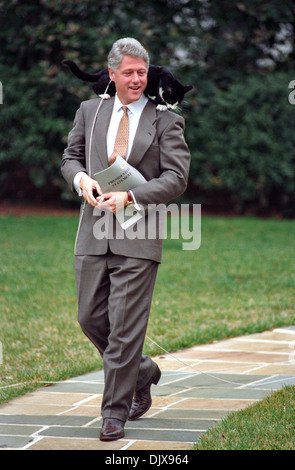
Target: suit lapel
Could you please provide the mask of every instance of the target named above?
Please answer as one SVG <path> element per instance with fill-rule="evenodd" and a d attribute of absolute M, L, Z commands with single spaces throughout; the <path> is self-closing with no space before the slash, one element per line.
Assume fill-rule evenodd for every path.
<path fill-rule="evenodd" d="M 97 155 L 104 168 L 108 166 L 107 143 L 106 144 L 107 137 L 107 133 L 110 121 L 114 103 L 114 97 L 110 98 L 112 99 L 105 100 L 102 104 L 97 117 L 94 129 L 93 140 L 93 149 L 92 151 L 93 167 L 95 171 L 95 162 Z"/>
<path fill-rule="evenodd" d="M 129 163 L 136 167 L 152 143 L 156 132 L 156 128 L 155 124 L 156 120 L 156 108 L 153 103 L 149 100 L 146 105 L 142 113 L 135 136 L 133 144 L 128 160 Z"/>

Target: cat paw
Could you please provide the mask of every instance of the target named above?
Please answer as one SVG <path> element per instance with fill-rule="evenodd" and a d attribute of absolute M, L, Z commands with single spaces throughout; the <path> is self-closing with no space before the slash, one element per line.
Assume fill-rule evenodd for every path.
<path fill-rule="evenodd" d="M 107 94 L 100 94 L 99 97 L 101 97 L 103 99 L 109 99 L 112 97 L 110 95 L 106 93 Z"/>
<path fill-rule="evenodd" d="M 168 109 L 166 105 L 158 104 L 156 108 L 157 110 L 162 111 L 166 111 Z"/>

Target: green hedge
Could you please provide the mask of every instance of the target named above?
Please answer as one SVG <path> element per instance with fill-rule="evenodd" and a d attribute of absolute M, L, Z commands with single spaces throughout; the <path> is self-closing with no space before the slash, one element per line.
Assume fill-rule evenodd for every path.
<path fill-rule="evenodd" d="M 48 70 L 40 66 L 36 66 L 30 70 L 20 75 L 17 69 L 13 67 L 8 69 L 0 66 L 0 74 L 3 85 L 3 103 L 0 108 L 1 143 L 0 150 L 0 198 L 31 199 L 37 198 L 43 200 L 57 200 L 68 192 L 60 173 L 60 159 L 66 144 L 67 135 L 71 125 L 74 112 L 80 100 L 70 93 L 70 80 L 66 85 L 63 73 L 50 79 L 47 75 Z"/>
<path fill-rule="evenodd" d="M 233 84 L 226 90 L 217 90 L 205 100 L 200 99 L 200 103 L 189 118 L 187 126 L 188 141 L 192 152 L 190 195 L 212 209 L 223 208 L 224 210 L 241 212 L 248 210 L 262 213 L 279 212 L 286 216 L 294 215 L 295 191 L 295 138 L 294 127 L 295 107 L 288 102 L 289 91 L 288 86 L 291 78 L 289 73 L 273 72 L 266 75 L 255 75 Z"/>

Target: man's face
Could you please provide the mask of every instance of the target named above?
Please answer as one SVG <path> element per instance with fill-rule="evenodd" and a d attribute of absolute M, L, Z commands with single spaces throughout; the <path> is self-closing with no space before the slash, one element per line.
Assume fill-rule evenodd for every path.
<path fill-rule="evenodd" d="M 110 79 L 114 81 L 118 96 L 123 105 L 127 105 L 138 100 L 144 91 L 147 85 L 147 63 L 142 59 L 127 55 L 125 55 L 120 65 L 115 72 L 109 68 Z"/>

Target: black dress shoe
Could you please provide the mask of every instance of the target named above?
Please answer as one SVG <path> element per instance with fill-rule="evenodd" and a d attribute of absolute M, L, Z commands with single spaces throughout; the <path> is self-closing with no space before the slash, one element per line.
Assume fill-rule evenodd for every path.
<path fill-rule="evenodd" d="M 118 439 L 123 438 L 125 434 L 124 431 L 124 421 L 114 418 L 105 418 L 103 421 L 103 425 L 101 429 L 100 436 L 100 440 L 105 441 L 117 440 Z"/>
<path fill-rule="evenodd" d="M 148 411 L 151 406 L 152 402 L 151 393 L 150 394 L 151 385 L 153 384 L 157 385 L 159 381 L 161 376 L 161 372 L 158 365 L 153 375 L 147 384 L 139 390 L 135 392 L 135 393 L 130 410 L 128 419 L 131 421 L 136 420 Z"/>

